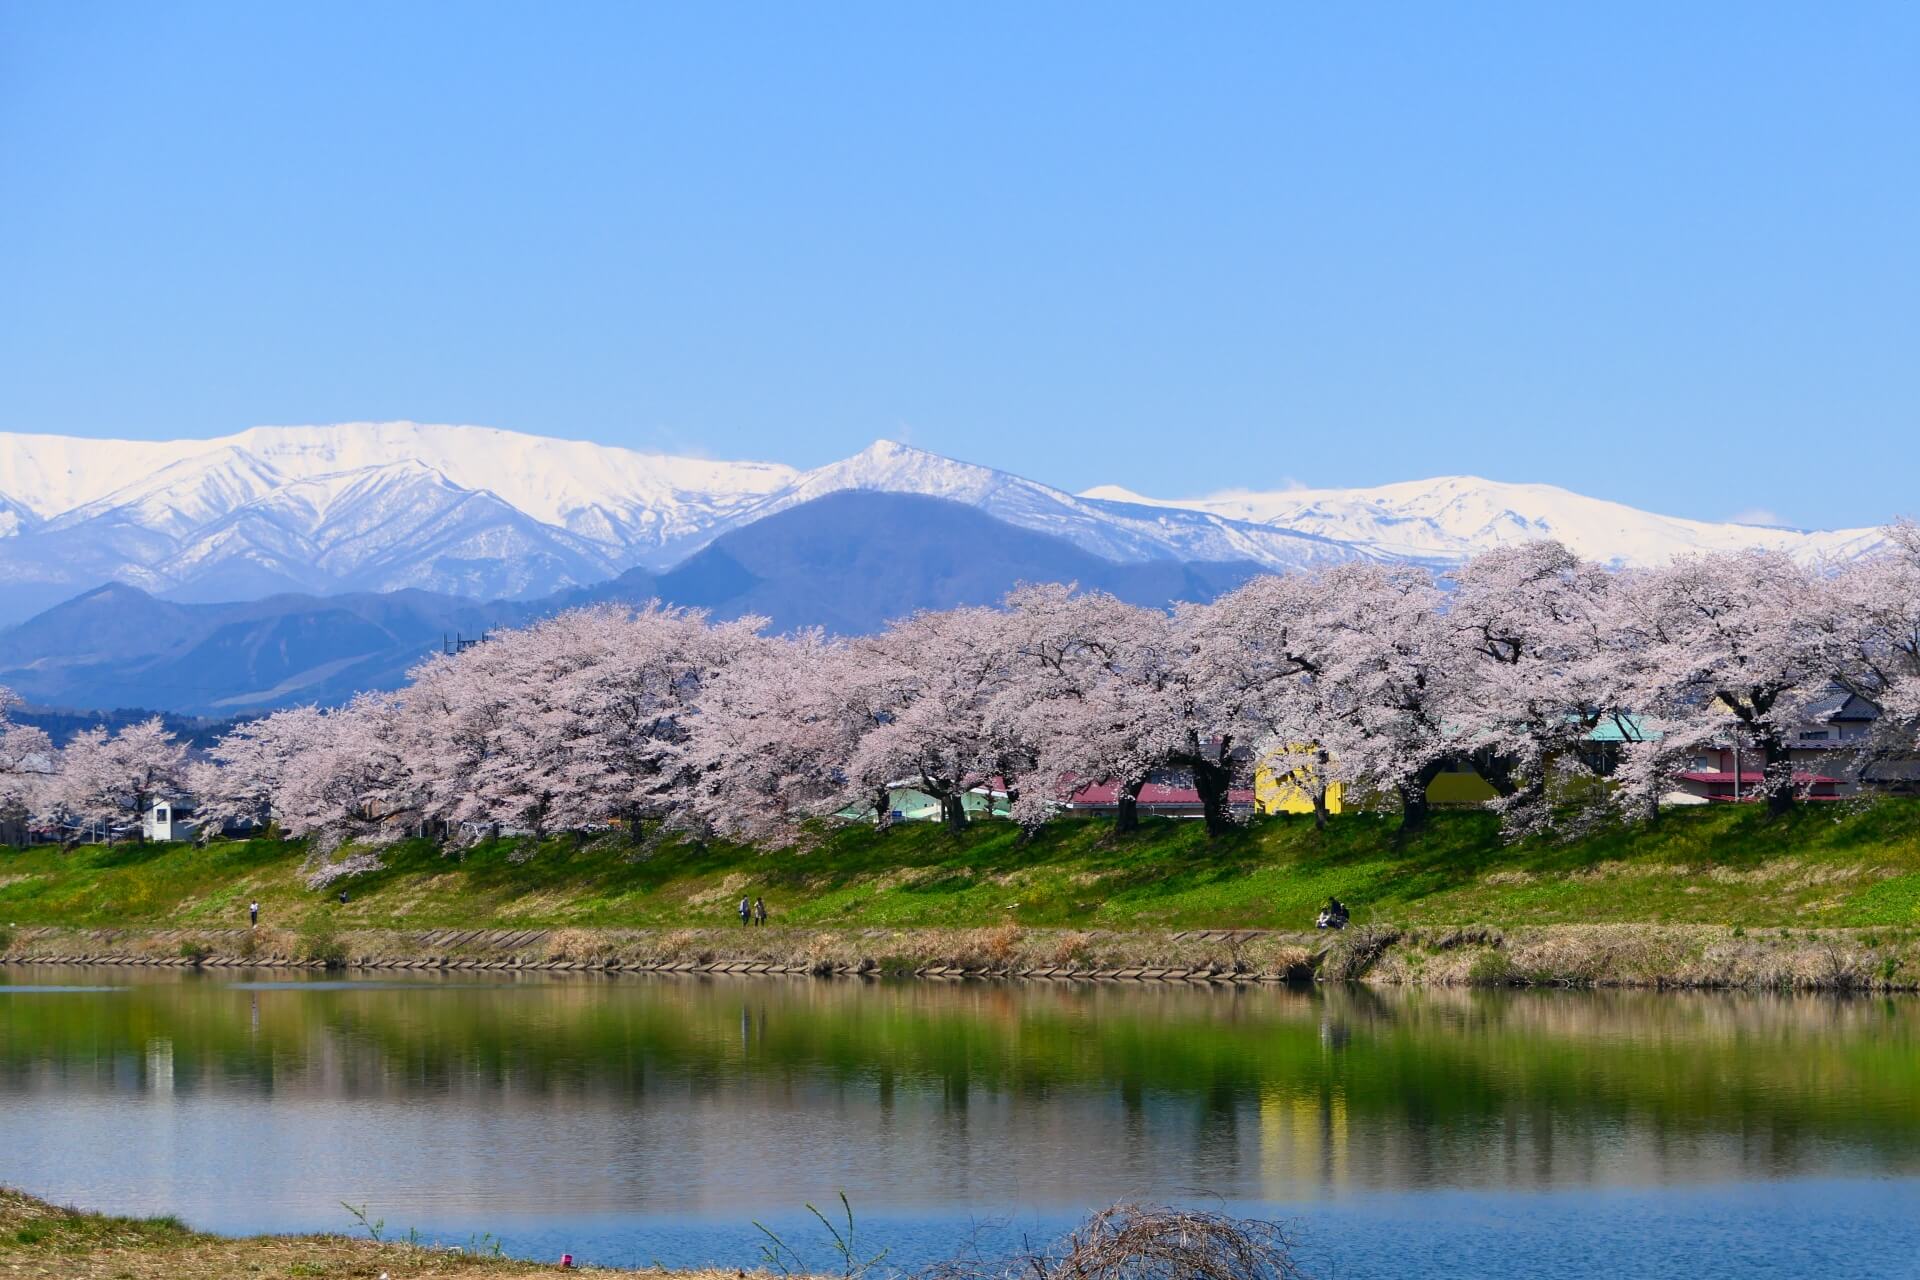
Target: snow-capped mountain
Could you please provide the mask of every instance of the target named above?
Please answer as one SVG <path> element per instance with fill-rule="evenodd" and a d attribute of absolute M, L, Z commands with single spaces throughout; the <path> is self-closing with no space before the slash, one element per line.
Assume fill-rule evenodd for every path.
<path fill-rule="evenodd" d="M 148 443 L 0 433 L 0 621 L 14 620 L 98 583 L 118 580 L 181 599 L 234 599 L 283 590 L 331 592 L 419 587 L 460 595 L 530 597 L 600 581 L 633 566 L 666 568 L 706 542 L 724 518 L 790 483 L 799 473 L 780 464 L 714 462 L 482 428 L 401 423 L 358 423 L 316 427 L 261 427 L 214 440 Z"/>
<path fill-rule="evenodd" d="M 213 440 L 148 442 L 0 433 L 0 492 L 46 519 L 106 500 L 123 506 L 164 474 L 204 476 L 209 491 L 221 487 L 216 473 L 256 470 L 276 484 L 359 471 L 403 461 L 420 463 L 462 489 L 489 491 L 533 519 L 608 545 L 664 548 L 707 527 L 712 521 L 791 483 L 798 473 L 784 464 L 710 461 L 523 434 L 494 428 L 390 422 L 256 428 Z"/>
<path fill-rule="evenodd" d="M 1860 555 L 1878 539 L 1873 529 L 1818 533 L 1672 519 L 1553 488 L 1454 478 L 1351 490 L 1299 490 L 1172 501 L 1105 487 L 1077 495 L 1010 473 L 883 441 L 843 461 L 805 472 L 774 463 L 709 461 L 475 427 L 356 422 L 337 426 L 261 427 L 210 441 L 130 442 L 0 433 L 0 623 L 17 620 L 104 582 L 121 581 L 176 600 L 248 599 L 279 591 L 330 593 L 418 588 L 467 597 L 529 599 L 602 581 L 630 569 L 667 570 L 728 532 L 834 492 L 867 491 L 935 497 L 965 504 L 1011 526 L 1055 536 L 1112 563 L 1239 561 L 1280 570 L 1361 558 L 1453 563 L 1480 548 L 1526 538 L 1557 536 L 1584 555 L 1613 564 L 1650 564 L 1693 550 L 1769 545 L 1811 557 Z"/>
<path fill-rule="evenodd" d="M 1111 485 L 1085 491 L 1085 498 L 1214 513 L 1228 519 L 1315 534 L 1383 557 L 1449 565 L 1490 547 L 1531 540 L 1555 538 L 1583 557 L 1615 567 L 1656 565 L 1688 553 L 1763 548 L 1784 551 L 1801 558 L 1844 561 L 1870 552 L 1883 541 L 1878 528 L 1814 532 L 1735 523 L 1713 523 L 1659 515 L 1547 485 L 1506 483 L 1471 477 L 1443 477 L 1357 489 L 1291 489 L 1264 493 L 1239 491 L 1186 500 L 1153 499 Z"/>

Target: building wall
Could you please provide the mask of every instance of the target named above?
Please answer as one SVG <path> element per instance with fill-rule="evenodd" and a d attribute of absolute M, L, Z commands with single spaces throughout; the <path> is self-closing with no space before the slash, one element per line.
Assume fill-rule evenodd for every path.
<path fill-rule="evenodd" d="M 1254 790 L 1256 811 L 1263 814 L 1285 813 L 1292 814 L 1311 814 L 1314 810 L 1312 795 L 1297 772 L 1276 777 L 1268 767 L 1261 766 L 1256 770 Z M 1343 812 L 1344 785 L 1335 781 L 1327 787 L 1326 807 L 1330 814 Z"/>
<path fill-rule="evenodd" d="M 1436 806 L 1478 806 L 1496 798 L 1498 793 L 1477 773 L 1465 768 L 1439 774 L 1426 790 L 1429 803 Z M 1256 769 L 1255 785 L 1256 807 L 1259 813 L 1311 814 L 1313 810 L 1311 795 L 1299 782 L 1276 776 L 1263 766 Z M 1343 784 L 1335 783 L 1328 787 L 1328 812 L 1337 814 L 1345 809 L 1392 808 L 1397 802 L 1382 798 L 1377 804 L 1369 797 L 1348 797 Z"/>

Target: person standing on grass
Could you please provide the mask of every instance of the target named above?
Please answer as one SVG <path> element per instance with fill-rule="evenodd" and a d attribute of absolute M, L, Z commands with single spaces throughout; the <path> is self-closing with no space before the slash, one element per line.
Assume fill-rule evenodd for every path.
<path fill-rule="evenodd" d="M 767 911 L 762 898 L 756 897 L 754 901 L 754 913 L 756 926 L 765 926 L 767 919 Z"/>
<path fill-rule="evenodd" d="M 742 925 L 747 927 L 751 922 L 751 903 L 748 897 L 743 896 L 739 904 L 738 912 Z"/>
<path fill-rule="evenodd" d="M 249 908 L 250 916 L 250 927 L 257 927 L 259 912 L 259 905 L 257 900 L 252 900 Z"/>

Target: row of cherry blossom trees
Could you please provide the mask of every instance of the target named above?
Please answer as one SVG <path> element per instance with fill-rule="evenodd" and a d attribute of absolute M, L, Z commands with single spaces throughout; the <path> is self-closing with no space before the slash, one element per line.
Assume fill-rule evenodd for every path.
<path fill-rule="evenodd" d="M 272 821 L 291 835 L 354 838 L 480 823 L 543 832 L 663 824 L 778 845 L 812 819 L 849 810 L 886 818 L 890 788 L 904 782 L 936 800 L 950 826 L 965 825 L 967 791 L 991 780 L 1006 789 L 1019 822 L 1041 824 L 1090 782 L 1114 787 L 1121 828 L 1135 826 L 1142 787 L 1171 771 L 1191 779 L 1212 832 L 1234 820 L 1230 794 L 1261 766 L 1300 790 L 1324 824 L 1333 787 L 1397 806 L 1409 830 L 1426 822 L 1429 783 L 1465 761 L 1490 783 L 1508 830 L 1520 834 L 1612 816 L 1651 816 L 1676 775 L 1709 744 L 1736 735 L 1763 764 L 1765 803 L 1784 811 L 1800 792 L 1788 751 L 1813 702 L 1845 689 L 1884 710 L 1856 766 L 1920 751 L 1920 529 L 1889 529 L 1890 553 L 1828 572 L 1760 551 L 1687 557 L 1659 570 L 1611 572 L 1546 541 L 1490 550 L 1440 579 L 1420 567 L 1367 563 L 1255 579 L 1213 603 L 1156 610 L 1060 585 L 1021 587 L 1000 607 L 920 613 L 870 637 L 768 636 L 760 619 L 715 624 L 694 610 L 598 608 L 564 614 L 420 665 L 407 687 L 331 709 L 293 708 L 241 725 L 195 761 L 155 723 L 82 734 L 61 751 L 0 715 L 0 804 L 92 819 L 141 811 L 154 796 L 190 791 L 205 818 Z"/>

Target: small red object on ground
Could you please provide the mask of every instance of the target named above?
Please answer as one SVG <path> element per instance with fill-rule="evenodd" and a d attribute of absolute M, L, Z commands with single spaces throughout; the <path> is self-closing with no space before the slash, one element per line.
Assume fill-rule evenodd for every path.
<path fill-rule="evenodd" d="M 559 1268 L 564 1269 L 572 1269 L 574 1265 L 573 1256 L 571 1253 L 563 1253 L 558 1264 Z"/>

